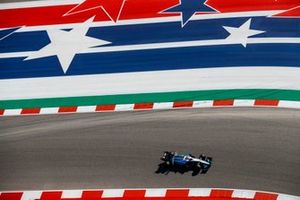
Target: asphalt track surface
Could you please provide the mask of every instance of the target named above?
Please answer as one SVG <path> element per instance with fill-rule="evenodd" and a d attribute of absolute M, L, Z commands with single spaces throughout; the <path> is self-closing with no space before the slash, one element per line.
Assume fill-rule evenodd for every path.
<path fill-rule="evenodd" d="M 0 118 L 0 190 L 75 189 L 95 188 L 188 187 L 213 187 L 262 190 L 300 195 L 300 110 L 254 108 L 246 109 L 215 108 L 217 109 L 197 109 L 158 111 L 147 111 L 108 113 L 7 117 Z M 189 173 L 181 174 L 171 172 L 167 175 L 155 173 L 157 166 L 160 162 L 159 158 L 163 150 L 170 150 L 191 153 L 196 155 L 204 153 L 213 157 L 214 162 L 210 171 L 204 175 L 193 176 Z"/>

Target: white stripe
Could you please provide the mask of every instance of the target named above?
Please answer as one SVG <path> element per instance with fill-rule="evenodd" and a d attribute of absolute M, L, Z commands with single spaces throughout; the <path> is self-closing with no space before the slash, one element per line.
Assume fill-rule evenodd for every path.
<path fill-rule="evenodd" d="M 143 44 L 131 45 L 113 46 L 93 48 L 88 49 L 79 53 L 83 54 L 92 53 L 117 52 L 127 51 L 148 50 L 159 49 L 178 48 L 191 47 L 210 46 L 227 45 L 231 45 L 240 44 L 239 40 L 218 39 L 216 40 L 207 40 L 187 41 L 175 42 L 155 43 Z M 247 40 L 247 44 L 277 44 L 275 43 L 282 44 L 300 44 L 300 38 L 283 38 L 250 38 Z M 25 57 L 29 56 L 36 51 L 25 51 L 27 52 L 22 52 L 4 53 L 0 54 L 0 58 L 4 58 Z"/>
<path fill-rule="evenodd" d="M 176 22 L 180 22 L 182 17 L 178 16 L 173 16 L 175 17 L 164 17 L 154 18 L 138 19 L 120 20 L 116 23 L 112 21 L 108 21 L 94 22 L 89 24 L 88 26 L 91 27 L 101 27 L 114 26 L 133 25 L 142 24 L 161 23 Z M 222 13 L 198 15 L 192 16 L 194 17 L 190 20 L 192 21 L 212 19 L 223 19 L 230 18 L 249 17 L 270 16 L 281 12 L 285 10 L 273 10 L 271 11 L 256 11 L 242 12 Z M 71 23 L 69 24 L 61 24 L 47 25 L 22 27 L 22 28 L 17 30 L 16 32 L 38 31 L 42 31 L 52 29 L 64 29 L 73 28 L 76 26 L 82 26 L 82 23 Z"/>
<path fill-rule="evenodd" d="M 278 107 L 295 108 L 300 108 L 300 102 L 294 101 L 288 101 L 282 100 L 281 102 L 280 100 Z"/>
<path fill-rule="evenodd" d="M 40 199 L 41 197 L 42 191 L 27 191 L 23 192 L 23 194 L 21 200 L 33 200 Z"/>
<path fill-rule="evenodd" d="M 245 107 L 249 107 L 254 106 L 254 104 L 255 100 L 234 100 L 234 106 Z"/>
<path fill-rule="evenodd" d="M 173 102 L 163 102 L 161 103 L 154 103 L 153 108 L 154 109 L 168 109 L 173 108 Z"/>
<path fill-rule="evenodd" d="M 84 191 L 80 190 L 64 190 L 62 194 L 61 198 L 81 198 L 82 196 L 82 192 Z"/>
<path fill-rule="evenodd" d="M 210 188 L 191 188 L 189 191 L 189 195 L 187 196 L 192 197 L 206 197 L 210 196 L 211 190 Z"/>
<path fill-rule="evenodd" d="M 79 113 L 91 112 L 95 112 L 96 108 L 96 106 L 78 106 L 77 111 Z"/>
<path fill-rule="evenodd" d="M 11 116 L 20 115 L 22 110 L 23 109 L 6 109 L 4 112 L 4 116 Z"/>
<path fill-rule="evenodd" d="M 117 106 L 116 104 L 115 111 L 129 111 L 133 110 L 134 106 L 134 104 L 118 104 Z"/>
<path fill-rule="evenodd" d="M 110 198 L 117 197 L 123 197 L 124 191 L 124 189 L 106 189 L 103 191 L 102 198 L 112 197 Z"/>
<path fill-rule="evenodd" d="M 237 40 L 219 39 L 215 40 L 205 40 L 189 41 L 177 42 L 155 43 L 144 44 L 132 45 L 115 46 L 92 48 L 80 53 L 93 53 L 112 52 L 129 51 L 146 50 L 157 49 L 176 48 L 191 47 L 208 46 L 229 45 L 239 44 L 241 43 Z M 247 40 L 247 44 L 274 44 L 278 43 L 282 44 L 286 43 L 295 44 L 300 44 L 300 38 L 283 38 L 279 37 L 281 38 L 250 38 Z M 1 58 L 1 53 L 0 56 Z"/>
<path fill-rule="evenodd" d="M 165 197 L 166 193 L 166 189 L 147 189 L 145 195 L 145 197 Z"/>
<path fill-rule="evenodd" d="M 194 109 L 195 108 L 208 107 L 212 107 L 213 105 L 213 101 L 208 100 L 206 101 L 194 101 L 193 104 Z"/>
<path fill-rule="evenodd" d="M 43 108 L 40 110 L 40 114 L 54 114 L 58 113 L 59 108 L 57 107 L 53 107 L 55 108 Z"/>
<path fill-rule="evenodd" d="M 232 197 L 235 198 L 246 198 L 253 199 L 255 195 L 256 192 L 255 191 L 247 190 L 234 190 L 232 194 Z"/>
<path fill-rule="evenodd" d="M 300 196 L 295 196 L 283 194 L 279 194 L 277 198 L 277 200 L 300 200 Z"/>
<path fill-rule="evenodd" d="M 22 57 L 26 57 L 33 53 L 34 52 L 36 51 L 25 51 L 27 52 L 23 52 L 9 53 L 4 53 L 0 54 L 0 58 L 7 58 Z"/>
<path fill-rule="evenodd" d="M 159 71 L 134 73 L 104 74 L 79 76 L 57 77 L 30 78 L 26 79 L 14 79 L 0 80 L 0 100 L 24 99 L 41 98 L 66 97 L 103 95 L 105 95 L 163 92 L 188 91 L 202 90 L 225 89 L 291 89 L 300 90 L 300 68 L 292 67 L 230 67 L 226 68 L 219 68 L 182 70 Z M 98 86 L 101 82 L 101 87 Z"/>

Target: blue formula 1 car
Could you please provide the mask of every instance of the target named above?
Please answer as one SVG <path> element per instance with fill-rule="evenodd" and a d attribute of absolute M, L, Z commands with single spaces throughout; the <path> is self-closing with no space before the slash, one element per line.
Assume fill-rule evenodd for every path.
<path fill-rule="evenodd" d="M 189 171 L 193 171 L 192 175 L 196 175 L 200 173 L 204 174 L 208 171 L 212 164 L 212 157 L 208 157 L 202 154 L 197 158 L 194 156 L 190 154 L 180 154 L 176 152 L 171 152 L 165 151 L 162 156 L 160 160 L 165 161 L 159 165 L 159 169 L 155 172 L 158 173 L 163 173 L 167 174 L 170 171 L 178 172 L 183 173 Z"/>

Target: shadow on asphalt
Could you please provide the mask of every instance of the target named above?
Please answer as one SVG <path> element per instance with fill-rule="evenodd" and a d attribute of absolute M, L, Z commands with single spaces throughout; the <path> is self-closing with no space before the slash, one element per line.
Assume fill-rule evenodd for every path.
<path fill-rule="evenodd" d="M 157 170 L 154 172 L 157 174 L 162 174 L 167 175 L 171 172 L 173 173 L 177 173 L 184 174 L 189 172 L 192 171 L 192 176 L 195 176 L 199 174 L 199 173 L 204 174 L 206 173 L 200 169 L 194 169 L 194 170 L 186 168 L 187 167 L 180 167 L 167 165 L 165 162 L 163 162 L 159 164 Z"/>

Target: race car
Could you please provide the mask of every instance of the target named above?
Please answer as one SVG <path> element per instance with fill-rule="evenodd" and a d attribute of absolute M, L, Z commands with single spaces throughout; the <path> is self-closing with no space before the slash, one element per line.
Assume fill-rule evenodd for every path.
<path fill-rule="evenodd" d="M 196 175 L 201 172 L 203 174 L 207 173 L 212 164 L 212 157 L 209 157 L 202 154 L 197 158 L 194 156 L 190 154 L 180 154 L 176 152 L 173 152 L 165 151 L 160 159 L 165 162 L 160 165 L 166 167 L 176 172 L 177 171 L 182 172 L 189 171 L 193 171 L 193 175 Z"/>

